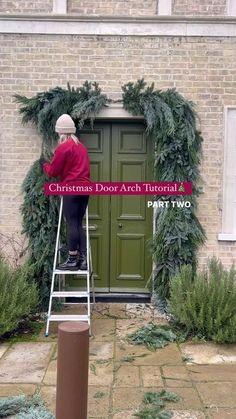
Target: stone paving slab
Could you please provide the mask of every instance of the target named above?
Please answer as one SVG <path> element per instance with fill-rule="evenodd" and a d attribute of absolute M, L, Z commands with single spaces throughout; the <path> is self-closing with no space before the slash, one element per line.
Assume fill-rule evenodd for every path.
<path fill-rule="evenodd" d="M 110 304 L 106 303 L 96 303 L 94 308 L 92 309 L 91 310 L 91 314 L 92 320 L 97 319 L 101 319 L 108 318 L 110 314 L 109 313 L 110 308 Z"/>
<path fill-rule="evenodd" d="M 187 368 L 189 372 L 190 378 L 194 381 L 198 382 L 207 381 L 216 381 L 221 382 L 228 381 L 226 382 L 232 381 L 236 382 L 236 365 L 228 365 L 222 364 L 224 365 L 195 365 L 187 366 Z"/>
<path fill-rule="evenodd" d="M 143 345 L 119 344 L 119 342 L 116 346 L 116 350 L 115 359 L 117 361 L 121 361 L 125 357 L 133 357 L 135 358 L 133 362 L 134 365 L 174 365 L 183 364 L 181 354 L 176 344 L 172 343 L 164 348 L 160 349 L 156 351 L 150 351 Z"/>
<path fill-rule="evenodd" d="M 108 304 L 98 303 L 93 313 L 92 328 L 93 335 L 90 340 L 89 397 L 89 419 L 134 419 L 133 413 L 140 407 L 144 393 L 148 391 L 158 391 L 164 388 L 178 394 L 183 398 L 177 403 L 166 403 L 166 407 L 174 412 L 173 419 L 236 419 L 236 364 L 233 360 L 236 355 L 236 345 L 217 345 L 210 343 L 193 343 L 189 342 L 180 345 L 173 343 L 155 352 L 150 351 L 143 345 L 132 345 L 126 341 L 128 335 L 149 322 L 155 310 L 149 305 Z M 33 394 L 38 387 L 50 410 L 55 413 L 57 351 L 56 344 L 58 323 L 54 322 L 50 324 L 50 334 L 48 339 L 41 333 L 37 342 L 9 344 L 0 345 L 0 397 L 22 393 Z M 157 318 L 154 323 L 161 324 L 166 323 L 166 318 Z M 183 362 L 183 357 L 195 357 L 193 362 Z M 67 314 L 75 312 L 75 307 L 66 308 Z M 139 312 L 135 317 L 135 310 Z M 207 361 L 207 365 L 201 363 Z"/>
<path fill-rule="evenodd" d="M 133 419 L 135 418 L 134 414 L 135 412 L 134 410 L 130 411 L 131 410 L 127 410 L 119 412 L 112 416 L 112 419 Z"/>
<path fill-rule="evenodd" d="M 110 341 L 114 341 L 115 331 L 115 319 L 106 318 L 104 319 L 94 319 L 92 323 L 91 330 L 92 328 L 92 339 L 97 341 L 104 342 Z"/>
<path fill-rule="evenodd" d="M 190 379 L 189 372 L 185 366 L 178 366 L 174 365 L 172 366 L 163 366 L 162 368 L 163 374 L 163 378 L 167 379 L 172 379 L 181 380 L 190 381 Z"/>
<path fill-rule="evenodd" d="M 90 340 L 89 347 L 90 358 L 91 360 L 95 359 L 108 360 L 113 358 L 114 344 L 113 342 L 99 342 L 92 340 Z"/>
<path fill-rule="evenodd" d="M 210 406 L 225 407 L 229 407 L 236 408 L 236 391 L 235 382 L 210 382 L 206 383 L 196 383 L 196 387 L 203 401 L 205 406 L 212 407 Z"/>
<path fill-rule="evenodd" d="M 163 366 L 162 369 L 162 375 L 166 386 L 169 387 L 192 387 L 192 382 L 190 378 L 189 373 L 186 367 L 187 366 L 176 365 L 178 366 L 175 365 L 171 366 Z"/>
<path fill-rule="evenodd" d="M 133 365 L 122 365 L 118 366 L 115 372 L 114 381 L 114 386 L 117 387 L 136 387 L 140 386 L 141 383 L 140 374 L 139 368 Z"/>
<path fill-rule="evenodd" d="M 193 364 L 191 363 L 200 364 L 213 364 L 232 363 L 236 363 L 236 345 L 219 345 L 212 343 L 184 343 L 180 345 L 183 355 L 190 359 L 185 362 L 188 364 Z"/>
<path fill-rule="evenodd" d="M 164 385 L 164 383 L 161 375 L 161 371 L 159 366 L 141 366 L 140 369 L 141 380 L 143 387 L 163 387 Z"/>
<path fill-rule="evenodd" d="M 173 388 L 172 389 L 172 391 L 176 391 L 173 389 L 178 388 L 184 388 L 193 387 L 193 385 L 192 381 L 179 380 L 173 379 L 165 379 L 165 386 Z"/>
<path fill-rule="evenodd" d="M 207 409 L 207 414 L 210 416 L 207 416 L 211 419 L 235 419 L 236 417 L 236 409 L 230 409 L 224 408 L 215 407 Z"/>
<path fill-rule="evenodd" d="M 50 362 L 43 380 L 43 383 L 46 385 L 54 386 L 56 385 L 57 373 L 57 362 L 58 361 L 54 360 Z"/>
<path fill-rule="evenodd" d="M 91 361 L 90 360 L 89 367 L 89 385 L 99 386 L 99 385 L 103 386 L 104 385 L 111 385 L 113 381 L 113 365 L 109 363 L 107 364 L 96 364 L 95 362 Z"/>
<path fill-rule="evenodd" d="M 88 416 L 96 418 L 100 417 L 104 419 L 108 418 L 109 409 L 110 391 L 109 387 L 95 386 L 89 386 L 88 395 Z"/>
<path fill-rule="evenodd" d="M 197 390 L 194 388 L 175 388 L 174 392 L 180 396 L 180 400 L 177 402 L 168 402 L 167 406 L 169 409 L 173 409 L 178 410 L 178 409 L 191 410 L 201 410 L 203 409 L 203 405 L 199 397 Z M 174 388 L 166 388 L 167 391 L 173 391 L 173 389 Z"/>
<path fill-rule="evenodd" d="M 7 352 L 5 356 L 0 360 L 0 383 L 40 383 L 42 380 L 49 361 L 51 351 L 53 347 L 51 343 L 17 343 L 12 346 Z"/>
<path fill-rule="evenodd" d="M 50 411 L 54 414 L 55 414 L 56 404 L 56 387 L 54 386 L 41 386 L 40 389 L 40 394 L 46 405 Z"/>
<path fill-rule="evenodd" d="M 5 397 L 16 396 L 22 394 L 29 395 L 33 395 L 35 392 L 37 387 L 35 386 L 37 385 L 29 384 L 0 384 L 0 397 Z"/>
<path fill-rule="evenodd" d="M 109 316 L 113 317 L 119 319 L 117 318 L 123 319 L 128 318 L 127 308 L 127 304 L 113 303 L 114 304 L 110 304 L 109 309 Z"/>
<path fill-rule="evenodd" d="M 2 357 L 9 347 L 10 345 L 11 344 L 3 343 L 0 345 L 0 358 L 2 358 Z"/>
<path fill-rule="evenodd" d="M 112 395 L 112 407 L 115 414 L 115 411 L 136 409 L 139 407 L 143 397 L 145 390 L 139 387 L 134 388 L 118 387 L 114 389 Z"/>
<path fill-rule="evenodd" d="M 173 414 L 172 419 L 205 419 L 205 415 L 203 412 L 199 411 L 180 411 L 172 410 Z"/>

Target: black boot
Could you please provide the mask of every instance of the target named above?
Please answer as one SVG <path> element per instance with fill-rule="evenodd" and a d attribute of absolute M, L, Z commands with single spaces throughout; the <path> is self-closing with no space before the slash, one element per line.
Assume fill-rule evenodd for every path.
<path fill-rule="evenodd" d="M 79 269 L 78 264 L 77 255 L 78 254 L 74 255 L 69 254 L 67 260 L 63 263 L 58 266 L 58 269 L 63 270 L 77 270 Z"/>
<path fill-rule="evenodd" d="M 79 257 L 79 270 L 87 270 L 87 252 L 85 251 L 81 251 Z"/>

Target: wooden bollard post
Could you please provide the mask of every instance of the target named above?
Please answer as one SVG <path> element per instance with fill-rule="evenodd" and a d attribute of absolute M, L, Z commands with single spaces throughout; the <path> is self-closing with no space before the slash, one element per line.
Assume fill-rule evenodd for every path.
<path fill-rule="evenodd" d="M 88 385 L 88 373 L 89 351 L 89 325 L 85 322 L 78 322 L 73 321 L 61 323 L 58 328 L 58 348 L 57 371 L 56 407 L 56 419 L 87 419 Z"/>

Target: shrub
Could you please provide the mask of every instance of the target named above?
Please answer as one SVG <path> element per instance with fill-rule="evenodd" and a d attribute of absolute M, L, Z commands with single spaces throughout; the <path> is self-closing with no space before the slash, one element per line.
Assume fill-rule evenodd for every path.
<path fill-rule="evenodd" d="M 35 283 L 29 282 L 28 278 L 30 274 L 29 268 L 27 264 L 20 267 L 15 270 L 8 266 L 6 262 L 0 256 L 0 336 L 15 329 L 23 318 L 31 313 L 33 309 L 37 306 L 38 300 L 38 295 Z"/>
<path fill-rule="evenodd" d="M 183 266 L 180 272 L 171 280 L 170 298 L 168 302 L 168 308 L 173 318 L 174 322 L 183 327 L 191 334 L 220 343 L 227 342 L 231 343 L 236 342 L 236 271 L 233 265 L 229 271 L 224 269 L 222 263 L 215 258 L 212 258 L 209 263 L 207 271 L 193 275 L 192 268 L 190 265 Z"/>
<path fill-rule="evenodd" d="M 7 397 L 5 398 L 1 398 L 0 403 L 0 418 L 7 417 L 13 417 L 17 419 L 55 419 L 54 415 L 46 409 L 45 405 L 38 392 L 34 396 L 27 396 L 23 395 Z"/>

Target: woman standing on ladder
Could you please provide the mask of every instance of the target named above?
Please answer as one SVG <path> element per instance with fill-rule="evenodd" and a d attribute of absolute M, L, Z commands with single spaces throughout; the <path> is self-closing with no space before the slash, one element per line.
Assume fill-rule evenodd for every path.
<path fill-rule="evenodd" d="M 59 176 L 61 182 L 69 183 L 79 181 L 90 181 L 90 164 L 87 149 L 79 140 L 75 135 L 76 130 L 74 122 L 69 115 L 63 114 L 56 121 L 55 131 L 59 134 L 59 143 L 54 152 L 51 163 L 42 163 L 43 170 L 47 175 L 55 177 Z M 87 270 L 86 235 L 82 225 L 82 221 L 88 204 L 89 195 L 63 195 L 63 214 L 65 218 L 68 229 L 68 242 L 69 252 L 67 260 L 63 263 L 57 268 L 64 270 Z M 78 257 L 78 248 L 79 250 L 79 260 Z"/>

